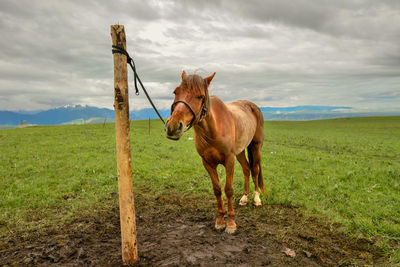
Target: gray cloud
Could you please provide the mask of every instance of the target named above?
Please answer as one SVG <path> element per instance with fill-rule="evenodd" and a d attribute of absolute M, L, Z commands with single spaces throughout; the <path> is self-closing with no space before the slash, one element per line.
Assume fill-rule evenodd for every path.
<path fill-rule="evenodd" d="M 111 108 L 113 101 L 113 77 L 110 32 L 110 25 L 120 23 L 126 27 L 128 49 L 135 59 L 138 71 L 158 106 L 168 108 L 172 100 L 172 91 L 179 82 L 182 69 L 205 76 L 217 71 L 210 90 L 224 100 L 249 99 L 263 106 L 279 106 L 312 104 L 343 105 L 359 108 L 390 109 L 400 109 L 400 47 L 400 1 L 320 1 L 312 0 L 290 1 L 227 1 L 46 1 L 27 1 L 1 1 L 0 9 L 0 110 L 43 109 L 69 104 L 85 104 Z M 132 108 L 149 107 L 143 95 L 136 97 L 131 89 Z M 131 87 L 133 74 L 129 73 Z"/>

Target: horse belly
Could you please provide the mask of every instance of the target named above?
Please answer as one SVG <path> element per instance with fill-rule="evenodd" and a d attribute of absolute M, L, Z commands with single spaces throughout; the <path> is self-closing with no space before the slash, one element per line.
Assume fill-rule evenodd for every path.
<path fill-rule="evenodd" d="M 245 149 L 246 149 L 251 142 L 255 134 L 257 123 L 255 116 L 250 112 L 252 111 L 245 110 L 241 107 L 236 105 L 229 105 L 230 112 L 231 111 L 235 121 L 235 141 L 234 154 L 236 155 L 240 153 Z"/>

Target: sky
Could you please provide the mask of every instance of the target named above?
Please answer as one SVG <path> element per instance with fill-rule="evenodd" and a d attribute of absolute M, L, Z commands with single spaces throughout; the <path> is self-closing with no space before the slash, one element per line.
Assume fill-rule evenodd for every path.
<path fill-rule="evenodd" d="M 196 73 L 204 77 L 216 72 L 209 92 L 228 102 L 244 98 L 264 107 L 278 107 L 304 105 L 348 106 L 360 111 L 400 111 L 400 1 L 352 0 L 270 0 L 248 1 L 219 0 L 205 1 L 194 0 L 178 1 L 125 1 L 121 0 L 105 1 L 1 0 L 0 7 L 0 110 L 41 110 L 76 104 L 113 108 L 113 63 L 111 49 L 110 25 L 119 24 L 124 25 L 127 38 L 127 50 L 134 59 L 141 78 L 157 106 L 162 109 L 168 109 L 173 99 L 172 91 L 180 84 L 182 69 L 189 73 Z M 150 107 L 142 92 L 138 97 L 134 95 L 133 74 L 129 72 L 131 110 Z"/>

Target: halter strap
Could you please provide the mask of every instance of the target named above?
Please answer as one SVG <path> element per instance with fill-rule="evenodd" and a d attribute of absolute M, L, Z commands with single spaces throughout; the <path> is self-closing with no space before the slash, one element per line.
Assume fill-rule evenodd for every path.
<path fill-rule="evenodd" d="M 199 123 L 202 119 L 207 113 L 207 111 L 205 107 L 204 106 L 205 101 L 203 98 L 203 100 L 199 114 L 200 115 L 196 115 L 196 114 L 189 104 L 187 102 L 180 100 L 175 101 L 171 106 L 171 115 L 172 115 L 174 108 L 176 104 L 181 103 L 185 104 L 186 106 L 191 112 L 193 116 L 193 118 L 190 123 L 186 130 L 186 131 L 190 129 L 196 121 L 197 117 L 199 117 L 199 121 L 198 121 Z"/>

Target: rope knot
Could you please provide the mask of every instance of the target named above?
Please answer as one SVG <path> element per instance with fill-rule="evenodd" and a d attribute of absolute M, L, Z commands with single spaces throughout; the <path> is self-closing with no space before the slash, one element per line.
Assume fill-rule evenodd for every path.
<path fill-rule="evenodd" d="M 112 54 L 118 53 L 121 54 L 125 55 L 127 58 L 127 64 L 129 64 L 134 73 L 135 95 L 139 95 L 139 92 L 137 84 L 138 81 L 140 85 L 150 103 L 157 114 L 161 121 L 165 124 L 165 122 L 152 101 L 145 88 L 137 73 L 136 68 L 134 61 L 130 56 L 128 52 L 123 48 L 118 46 L 112 45 Z"/>

